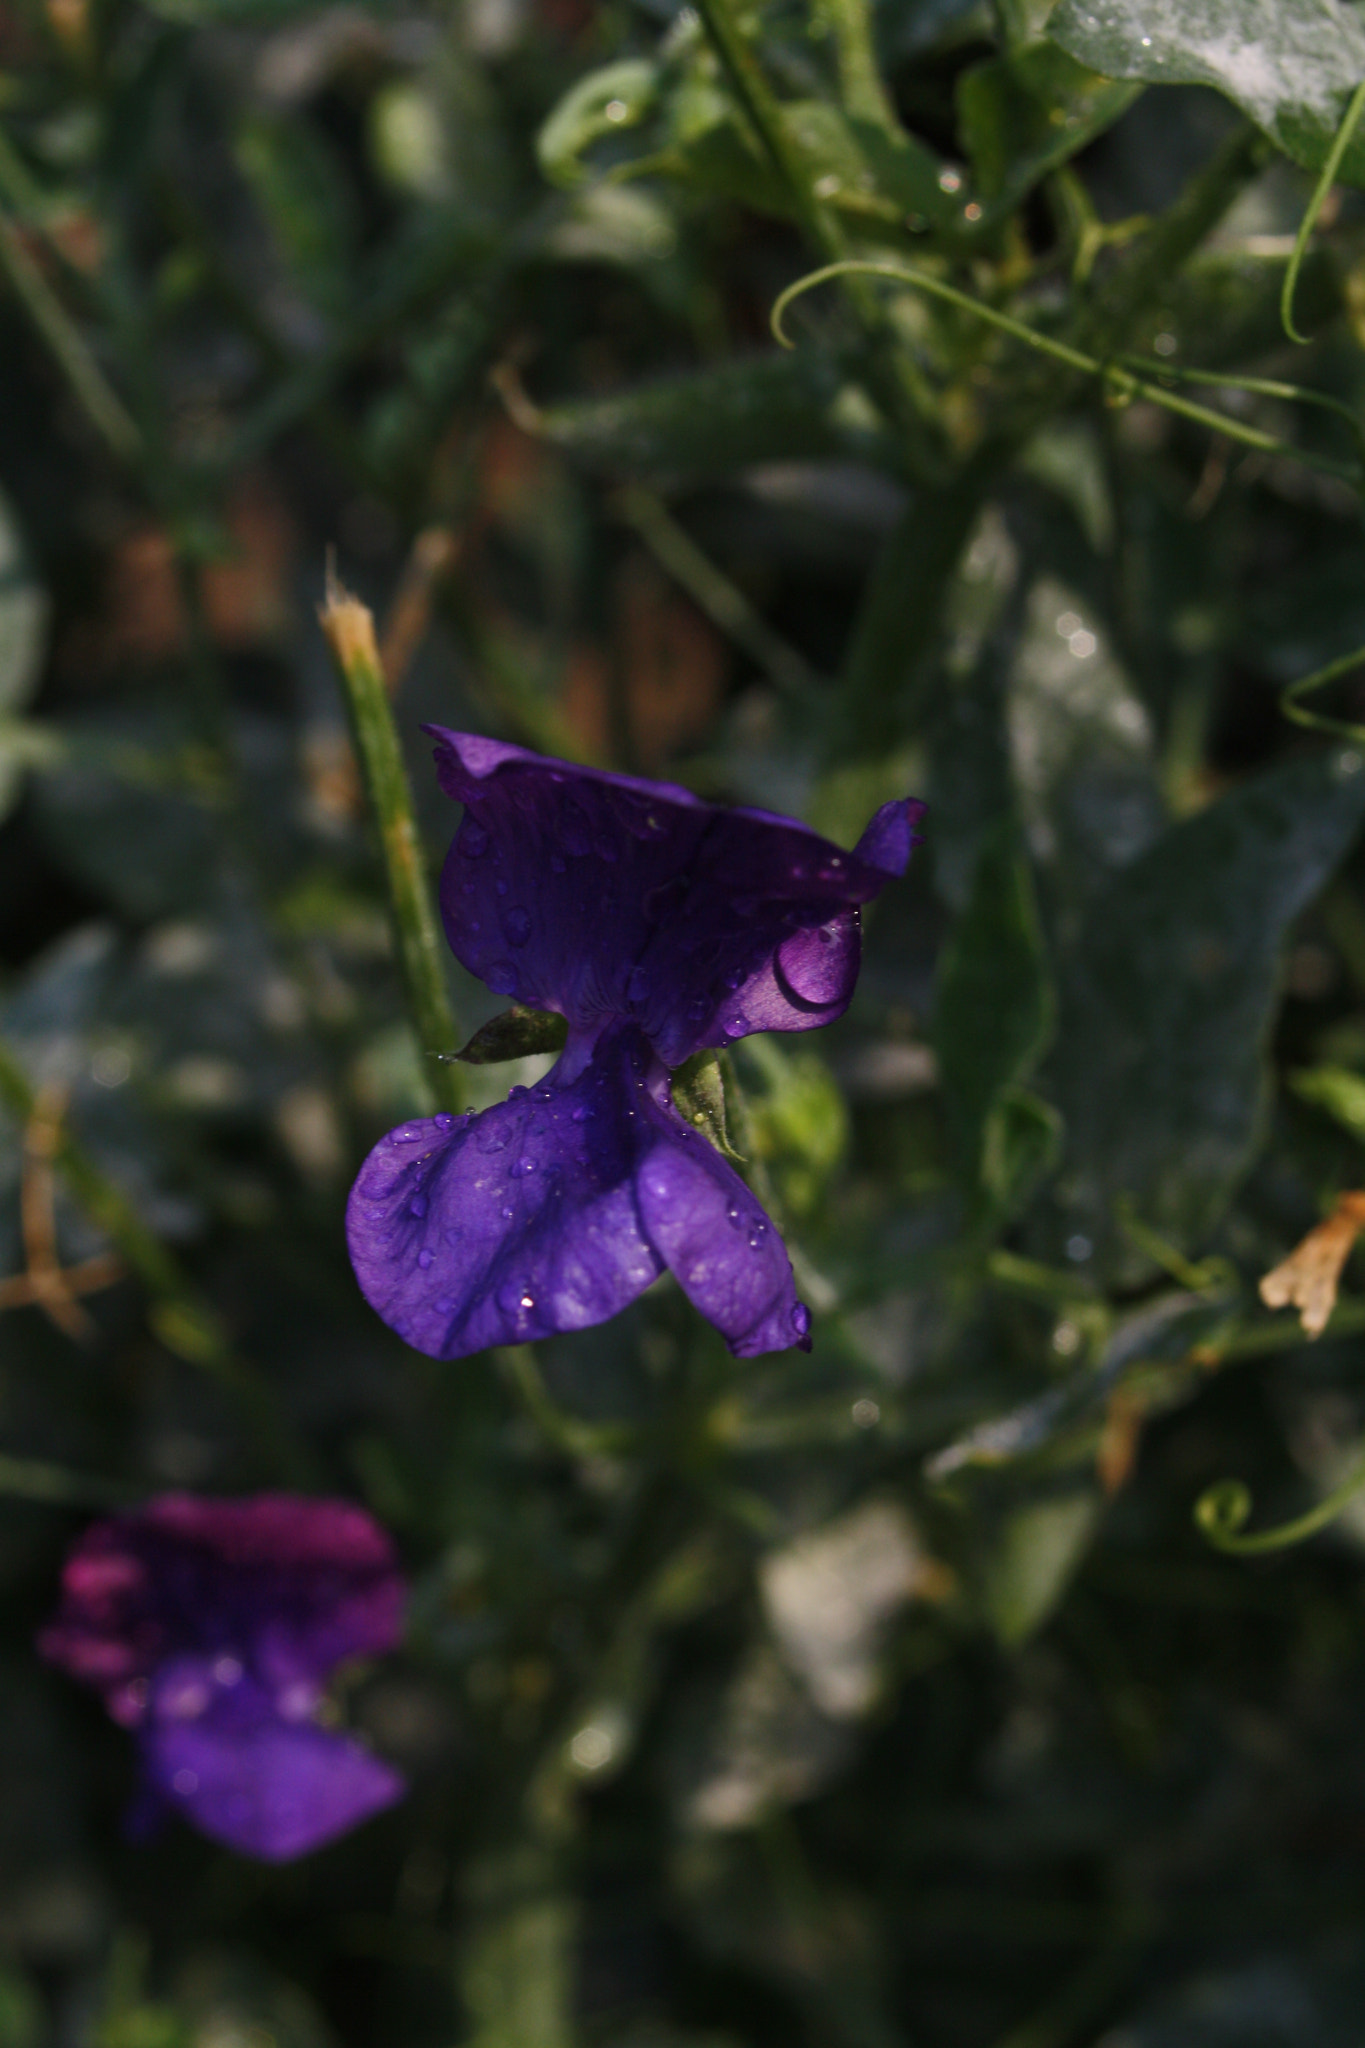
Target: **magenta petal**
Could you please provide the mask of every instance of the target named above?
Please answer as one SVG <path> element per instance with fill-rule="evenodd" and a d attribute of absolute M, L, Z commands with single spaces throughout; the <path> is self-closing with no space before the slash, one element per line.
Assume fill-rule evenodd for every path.
<path fill-rule="evenodd" d="M 663 1261 L 641 1227 L 632 1186 L 644 1129 L 636 1099 L 646 1052 L 636 1033 L 624 1033 L 608 1039 L 576 1081 L 523 1091 L 472 1119 L 419 1119 L 382 1139 L 363 1166 L 348 1205 L 347 1224 L 352 1259 L 361 1287 L 373 1307 L 408 1343 L 434 1357 L 455 1358 L 498 1343 L 512 1343 L 594 1325 L 619 1312 L 661 1273 Z"/>
<path fill-rule="evenodd" d="M 245 1855 L 283 1862 L 308 1853 L 402 1798 L 406 1788 L 399 1774 L 348 1737 L 322 1729 L 311 1721 L 284 1719 L 265 1693 L 244 1682 L 232 1693 L 222 1694 L 198 1717 L 156 1718 L 143 1736 L 144 1765 L 155 1789 L 206 1834 Z"/>
<path fill-rule="evenodd" d="M 693 1305 L 718 1327 L 735 1355 L 746 1357 L 797 1346 L 810 1349 L 810 1313 L 797 1297 L 791 1264 L 779 1234 L 744 1183 L 716 1150 L 685 1126 L 673 1111 L 652 1103 L 655 1142 L 642 1163 L 638 1178 L 640 1211 L 652 1239 Z"/>

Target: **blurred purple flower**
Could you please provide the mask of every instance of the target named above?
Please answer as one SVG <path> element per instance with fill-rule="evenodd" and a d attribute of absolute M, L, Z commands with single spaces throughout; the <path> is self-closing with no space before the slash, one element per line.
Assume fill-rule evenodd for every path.
<path fill-rule="evenodd" d="M 841 1016 L 851 999 L 860 961 L 860 907 L 907 867 L 922 806 L 910 799 L 885 804 L 850 855 L 795 821 L 752 809 L 720 809 L 675 786 L 591 771 L 497 742 L 433 727 L 440 784 L 465 810 L 441 877 L 441 910 L 455 956 L 497 993 L 567 1018 L 567 1046 L 546 1082 L 476 1116 L 418 1119 L 388 1134 L 364 1164 L 348 1204 L 349 1248 L 362 1291 L 384 1320 L 417 1349 L 442 1358 L 597 1324 L 621 1310 L 667 1268 L 741 1357 L 809 1343 L 809 1312 L 796 1296 L 790 1262 L 776 1230 L 733 1169 L 673 1108 L 668 1074 L 695 1053 L 761 1031 L 806 1031 Z"/>
<path fill-rule="evenodd" d="M 42 1654 L 100 1691 L 113 1718 L 136 1733 L 151 1805 L 170 1804 L 208 1835 L 247 1855 L 280 1862 L 305 1854 L 403 1796 L 405 1781 L 353 1739 L 319 1724 L 325 1684 L 340 1662 L 388 1652 L 398 1640 L 405 1592 L 389 1537 L 363 1510 L 346 1502 L 277 1494 L 222 1500 L 171 1494 L 87 1528 L 67 1557 L 60 1613 L 38 1638 Z"/>

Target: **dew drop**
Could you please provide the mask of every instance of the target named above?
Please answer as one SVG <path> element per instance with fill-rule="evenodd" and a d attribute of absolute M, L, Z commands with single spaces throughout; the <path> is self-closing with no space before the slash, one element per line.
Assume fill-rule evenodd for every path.
<path fill-rule="evenodd" d="M 445 1243 L 453 1246 L 458 1245 L 462 1240 L 464 1231 L 458 1226 L 448 1226 L 443 1233 Z"/>
<path fill-rule="evenodd" d="M 504 929 L 510 943 L 516 947 L 524 946 L 529 940 L 532 930 L 532 920 L 528 910 L 519 906 L 515 906 L 507 911 L 503 920 Z"/>
<path fill-rule="evenodd" d="M 420 1127 L 410 1125 L 400 1127 L 389 1134 L 388 1142 L 393 1145 L 404 1145 L 419 1141 L 425 1135 Z"/>
<path fill-rule="evenodd" d="M 738 1229 L 743 1227 L 743 1216 L 737 1204 L 732 1200 L 727 1203 L 725 1214 L 727 1222 L 733 1227 Z"/>
<path fill-rule="evenodd" d="M 499 876 L 495 883 L 496 894 L 500 897 L 505 897 L 508 893 L 509 889 L 509 885 L 505 878 Z"/>
<path fill-rule="evenodd" d="M 483 972 L 482 978 L 490 989 L 499 994 L 514 996 L 517 992 L 519 981 L 518 971 L 510 961 L 493 961 Z"/>
<path fill-rule="evenodd" d="M 808 1307 L 798 1300 L 792 1309 L 790 1319 L 792 1327 L 799 1338 L 804 1338 L 809 1332 L 811 1325 L 811 1316 Z"/>
<path fill-rule="evenodd" d="M 487 1155 L 499 1153 L 506 1149 L 511 1140 L 512 1133 L 506 1122 L 491 1122 L 484 1125 L 479 1129 L 475 1142 L 477 1151 Z"/>
<path fill-rule="evenodd" d="M 433 1263 L 434 1255 L 430 1248 L 424 1247 L 418 1252 L 417 1263 L 419 1268 L 425 1271 L 429 1269 Z"/>
<path fill-rule="evenodd" d="M 512 1178 L 522 1179 L 528 1176 L 536 1171 L 537 1162 L 528 1155 L 521 1155 L 513 1164 L 510 1169 L 510 1174 Z"/>
<path fill-rule="evenodd" d="M 722 1026 L 727 1035 L 732 1038 L 741 1038 L 749 1032 L 749 1021 L 743 1010 L 733 1010 L 723 1017 Z"/>
<path fill-rule="evenodd" d="M 408 1205 L 410 1215 L 419 1219 L 427 1215 L 428 1201 L 426 1196 L 422 1194 L 414 1194 Z"/>
<path fill-rule="evenodd" d="M 767 1234 L 767 1224 L 763 1218 L 755 1218 L 748 1231 L 748 1243 L 751 1249 L 756 1250 L 760 1249 Z"/>
<path fill-rule="evenodd" d="M 577 1104 L 571 1112 L 571 1120 L 576 1123 L 581 1124 L 595 1117 L 595 1112 L 588 1104 Z"/>
<path fill-rule="evenodd" d="M 503 1221 L 512 1221 L 515 1213 L 513 1208 L 509 1205 L 504 1205 L 500 1210 L 500 1215 Z"/>
<path fill-rule="evenodd" d="M 464 857 L 471 859 L 480 858 L 487 850 L 490 841 L 488 832 L 472 818 L 466 817 L 459 836 L 459 850 Z"/>

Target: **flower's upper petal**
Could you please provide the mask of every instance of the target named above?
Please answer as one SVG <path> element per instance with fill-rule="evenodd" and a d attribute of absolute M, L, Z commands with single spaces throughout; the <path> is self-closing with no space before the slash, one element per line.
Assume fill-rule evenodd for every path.
<path fill-rule="evenodd" d="M 639 1208 L 651 1237 L 693 1305 L 718 1327 L 735 1355 L 746 1357 L 797 1346 L 809 1350 L 810 1315 L 797 1296 L 790 1260 L 777 1230 L 740 1178 L 712 1146 L 685 1125 L 670 1105 L 650 1099 L 649 1115 L 653 1138 L 638 1173 Z"/>
<path fill-rule="evenodd" d="M 908 860 L 918 806 L 904 802 L 883 807 L 857 852 L 848 854 L 797 822 L 760 811 L 712 807 L 675 786 L 601 773 L 432 726 L 441 786 L 466 806 L 442 876 L 440 905 L 456 957 L 496 991 L 535 1007 L 559 1010 L 582 1032 L 611 1020 L 636 1024 L 665 1065 L 673 1068 L 703 1046 L 722 1044 L 753 1029 L 804 1029 L 840 1014 L 857 974 L 855 907 L 870 900 Z M 802 934 L 830 932 L 841 968 L 822 972 L 820 1000 L 789 1000 L 783 982 L 798 987 L 806 958 Z"/>
<path fill-rule="evenodd" d="M 349 1200 L 347 1226 L 352 1259 L 362 1290 L 373 1307 L 408 1343 L 434 1357 L 455 1358 L 483 1348 L 597 1324 L 618 1312 L 660 1274 L 663 1262 L 641 1226 L 632 1183 L 645 1129 L 635 1081 L 648 1056 L 637 1033 L 609 1034 L 575 1080 L 546 1082 L 472 1118 L 440 1117 L 409 1123 L 382 1140 L 365 1162 Z"/>
<path fill-rule="evenodd" d="M 145 1769 L 156 1791 L 206 1834 L 241 1853 L 271 1861 L 284 1861 L 306 1854 L 400 1799 L 407 1787 L 399 1774 L 348 1736 L 322 1729 L 309 1719 L 288 1719 L 266 1692 L 245 1680 L 230 1691 L 219 1689 L 204 1708 L 186 1713 L 187 1693 L 173 1694 L 169 1687 L 184 1682 L 178 1673 L 159 1694 L 141 1737 Z"/>
<path fill-rule="evenodd" d="M 395 1646 L 401 1630 L 404 1591 L 391 1540 L 364 1510 L 348 1502 L 278 1494 L 221 1500 L 170 1493 L 134 1511 L 91 1524 L 73 1547 L 64 1570 L 62 1608 L 39 1640 L 43 1653 L 101 1690 L 114 1716 L 128 1724 L 138 1720 L 147 1678 L 169 1659 L 188 1654 L 228 1657 L 273 1685 L 324 1680 L 344 1658 L 379 1655 Z"/>

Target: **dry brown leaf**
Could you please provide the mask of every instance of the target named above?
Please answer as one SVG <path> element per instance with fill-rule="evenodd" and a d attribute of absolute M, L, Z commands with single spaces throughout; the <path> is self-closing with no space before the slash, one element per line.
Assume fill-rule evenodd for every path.
<path fill-rule="evenodd" d="M 1263 1302 L 1270 1308 L 1297 1307 L 1305 1334 L 1314 1339 L 1324 1331 L 1335 1306 L 1341 1272 L 1359 1233 L 1365 1228 L 1365 1191 L 1349 1191 L 1340 1196 L 1331 1215 L 1309 1232 L 1288 1257 L 1263 1277 L 1258 1288 Z"/>

